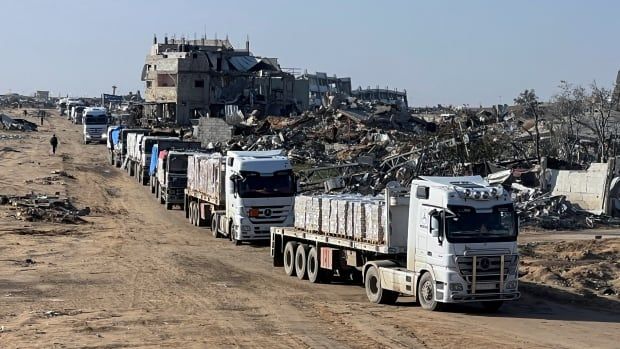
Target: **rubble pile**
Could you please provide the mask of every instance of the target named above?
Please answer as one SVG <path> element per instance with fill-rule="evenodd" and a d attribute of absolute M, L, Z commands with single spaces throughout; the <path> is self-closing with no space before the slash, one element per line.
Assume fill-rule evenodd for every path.
<path fill-rule="evenodd" d="M 88 207 L 81 209 L 76 208 L 68 199 L 63 197 L 38 194 L 33 193 L 23 196 L 0 196 L 0 205 L 11 205 L 15 211 L 14 217 L 19 220 L 34 222 L 44 222 L 74 224 L 78 224 L 86 222 L 81 217 L 90 214 L 90 208 Z"/>
<path fill-rule="evenodd" d="M 8 130 L 31 131 L 37 131 L 37 124 L 31 122 L 23 119 L 13 118 L 9 116 L 4 114 L 0 114 L 0 118 L 1 124 L 4 129 Z"/>

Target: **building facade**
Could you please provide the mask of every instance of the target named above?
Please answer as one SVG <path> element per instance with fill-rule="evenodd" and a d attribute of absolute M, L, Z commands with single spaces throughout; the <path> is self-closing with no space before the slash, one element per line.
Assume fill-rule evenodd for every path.
<path fill-rule="evenodd" d="M 223 117 L 227 105 L 233 105 L 245 113 L 257 110 L 265 115 L 287 115 L 297 110 L 294 94 L 295 77 L 281 69 L 276 58 L 265 58 L 252 55 L 246 42 L 246 49 L 235 49 L 228 40 L 209 39 L 187 40 L 183 39 L 179 40 L 165 38 L 163 43 L 158 43 L 155 37 L 153 44 L 145 62 L 142 73 L 142 80 L 146 83 L 145 90 L 144 117 L 151 122 L 165 122 L 180 125 L 189 125 L 192 119 L 209 116 L 214 117 Z"/>

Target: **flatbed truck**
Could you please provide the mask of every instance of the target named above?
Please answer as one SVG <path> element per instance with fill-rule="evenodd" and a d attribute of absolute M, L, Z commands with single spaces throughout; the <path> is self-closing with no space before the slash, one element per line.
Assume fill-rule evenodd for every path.
<path fill-rule="evenodd" d="M 283 268 L 288 275 L 315 282 L 330 282 L 334 275 L 347 273 L 352 270 L 359 272 L 370 302 L 393 304 L 400 295 L 411 296 L 425 309 L 434 310 L 448 303 L 480 302 L 487 310 L 497 310 L 505 301 L 518 299 L 518 256 L 517 241 L 518 221 L 510 195 L 500 187 L 492 187 L 479 176 L 463 177 L 423 177 L 413 181 L 411 188 L 386 188 L 384 195 L 385 220 L 381 222 L 385 233 L 382 241 L 369 241 L 291 227 L 271 227 L 271 254 L 274 266 Z"/>

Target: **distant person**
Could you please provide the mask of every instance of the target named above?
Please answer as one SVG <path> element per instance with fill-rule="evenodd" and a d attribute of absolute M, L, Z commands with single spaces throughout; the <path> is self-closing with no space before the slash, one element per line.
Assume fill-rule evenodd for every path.
<path fill-rule="evenodd" d="M 57 146 L 58 146 L 58 140 L 55 134 L 54 133 L 50 140 L 50 144 L 52 148 L 52 154 L 55 154 Z"/>
<path fill-rule="evenodd" d="M 42 127 L 44 120 L 44 113 L 40 113 L 40 123 Z"/>
<path fill-rule="evenodd" d="M 28 111 L 27 110 L 23 110 L 23 114 L 24 116 L 28 116 Z"/>

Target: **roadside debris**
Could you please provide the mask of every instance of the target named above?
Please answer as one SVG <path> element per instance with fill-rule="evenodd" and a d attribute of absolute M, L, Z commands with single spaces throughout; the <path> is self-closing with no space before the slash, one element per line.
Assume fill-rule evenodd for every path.
<path fill-rule="evenodd" d="M 24 183 L 31 184 L 50 185 L 56 183 L 58 183 L 62 185 L 66 185 L 66 182 L 63 182 L 64 179 L 75 179 L 75 177 L 69 174 L 65 171 L 55 170 L 51 172 L 52 176 L 41 177 L 33 179 L 25 180 Z"/>
<path fill-rule="evenodd" d="M 90 214 L 90 208 L 86 207 L 82 209 L 78 209 L 70 202 L 68 198 L 63 198 L 59 196 L 53 196 L 37 194 L 33 193 L 25 196 L 0 196 L 0 203 L 5 205 L 10 204 L 16 211 L 14 217 L 19 220 L 35 222 L 38 221 L 43 221 L 55 223 L 78 224 L 86 222 L 81 217 Z"/>
<path fill-rule="evenodd" d="M 31 131 L 37 131 L 37 124 L 31 122 L 26 120 L 17 118 L 13 118 L 9 116 L 4 114 L 0 114 L 1 123 L 4 128 L 8 130 Z"/>

